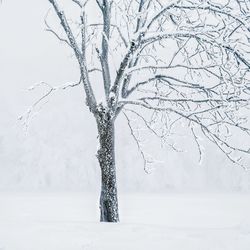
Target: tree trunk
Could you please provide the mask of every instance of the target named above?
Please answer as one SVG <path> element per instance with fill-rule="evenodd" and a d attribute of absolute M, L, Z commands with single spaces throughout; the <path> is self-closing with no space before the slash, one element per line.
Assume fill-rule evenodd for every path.
<path fill-rule="evenodd" d="M 99 149 L 97 153 L 97 158 L 98 158 L 101 170 L 101 184 L 100 207 L 100 221 L 105 222 L 119 222 L 118 205 L 117 191 L 116 180 L 115 153 L 114 142 L 114 122 L 110 114 L 103 109 L 103 110 L 98 113 L 97 117 L 97 123 L 99 138 Z"/>

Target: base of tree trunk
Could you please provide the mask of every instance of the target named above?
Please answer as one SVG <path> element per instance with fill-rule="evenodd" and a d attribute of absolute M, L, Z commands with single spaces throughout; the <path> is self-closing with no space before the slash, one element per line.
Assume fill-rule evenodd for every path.
<path fill-rule="evenodd" d="M 108 195 L 104 190 L 101 191 L 100 202 L 100 221 L 103 222 L 119 222 L 118 206 L 117 193 L 117 192 Z"/>

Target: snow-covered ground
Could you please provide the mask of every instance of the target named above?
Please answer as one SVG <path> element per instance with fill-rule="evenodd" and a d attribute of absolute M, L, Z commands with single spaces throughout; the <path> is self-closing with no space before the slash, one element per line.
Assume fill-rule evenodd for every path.
<path fill-rule="evenodd" d="M 117 224 L 98 223 L 98 196 L 80 193 L 32 193 L 0 193 L 0 250 L 7 250 L 114 250 L 191 250 L 250 250 L 250 198 L 249 194 L 148 194 L 120 194 L 120 205 L 121 223 Z"/>

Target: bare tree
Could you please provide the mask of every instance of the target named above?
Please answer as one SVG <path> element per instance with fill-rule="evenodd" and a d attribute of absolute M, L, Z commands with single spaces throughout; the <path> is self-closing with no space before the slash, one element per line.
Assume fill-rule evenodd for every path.
<path fill-rule="evenodd" d="M 114 222 L 119 221 L 116 179 L 114 132 L 116 119 L 120 114 L 124 114 L 146 165 L 148 160 L 142 149 L 130 120 L 132 114 L 142 121 L 147 128 L 158 137 L 163 140 L 169 135 L 179 122 L 183 122 L 190 128 L 198 147 L 200 154 L 202 154 L 198 134 L 202 134 L 212 142 L 234 163 L 243 166 L 242 158 L 235 153 L 249 154 L 250 150 L 233 143 L 232 136 L 238 130 L 249 136 L 246 115 L 249 107 L 250 86 L 249 82 L 250 58 L 250 35 L 250 2 L 245 0 L 193 0 L 94 0 L 96 1 L 70 0 L 80 12 L 74 21 L 69 19 L 56 0 L 49 0 L 60 21 L 61 27 L 65 34 L 63 38 L 46 23 L 47 29 L 61 41 L 71 48 L 78 63 L 80 75 L 80 82 L 56 87 L 48 85 L 49 91 L 36 102 L 26 114 L 26 121 L 38 104 L 58 88 L 65 89 L 76 86 L 83 85 L 86 98 L 86 104 L 96 120 L 100 147 L 97 154 L 101 170 L 102 180 L 100 203 L 101 221 Z M 89 8 L 96 8 L 99 12 L 99 16 L 94 19 Z M 96 92 L 103 90 L 104 100 L 97 100 Z M 96 79 L 102 79 L 96 90 Z"/>

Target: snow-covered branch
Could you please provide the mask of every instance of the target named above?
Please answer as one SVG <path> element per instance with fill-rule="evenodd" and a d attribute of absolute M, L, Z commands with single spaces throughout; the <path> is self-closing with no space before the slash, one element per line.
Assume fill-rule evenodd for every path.
<path fill-rule="evenodd" d="M 81 75 L 86 95 L 87 104 L 90 110 L 94 111 L 96 107 L 96 102 L 94 94 L 89 79 L 88 71 L 87 67 L 86 56 L 85 52 L 86 44 L 85 32 L 84 5 L 82 8 L 82 14 L 81 18 L 82 24 L 82 52 L 77 43 L 76 39 L 63 11 L 60 9 L 56 1 L 54 0 L 49 0 L 49 1 L 52 5 L 53 6 L 56 13 L 61 22 L 61 24 L 68 38 L 70 44 L 74 51 L 76 57 L 78 61 L 80 68 Z"/>
<path fill-rule="evenodd" d="M 126 0 L 98 0 L 91 2 L 91 8 L 88 9 L 88 1 L 78 0 L 71 0 L 79 9 L 79 15 L 74 22 L 78 24 L 78 30 L 71 27 L 64 13 L 55 0 L 50 0 L 66 34 L 66 39 L 60 36 L 47 25 L 47 29 L 63 42 L 72 48 L 78 61 L 82 80 L 87 98 L 87 103 L 97 118 L 102 109 L 114 120 L 129 105 L 133 105 L 134 116 L 143 121 L 148 130 L 154 130 L 149 121 L 143 118 L 146 112 L 157 114 L 154 122 L 162 122 L 164 126 L 168 126 L 174 129 L 174 125 L 184 120 L 191 131 L 192 135 L 198 146 L 199 154 L 202 154 L 196 127 L 208 139 L 214 143 L 232 162 L 239 162 L 233 158 L 233 152 L 249 153 L 248 149 L 242 149 L 234 144 L 232 138 L 233 131 L 237 130 L 249 136 L 249 131 L 244 110 L 250 107 L 250 18 L 248 14 L 250 7 L 249 3 L 236 0 L 221 1 L 197 0 L 193 1 L 185 0 L 174 0 L 170 1 L 156 0 L 140 0 L 136 1 Z M 92 82 L 98 80 L 100 72 L 102 76 L 102 87 L 98 86 L 98 91 L 104 90 L 105 101 L 96 99 L 92 87 L 97 85 Z M 98 14 L 97 18 L 90 17 L 87 13 L 95 6 Z M 81 35 L 80 40 L 76 32 Z M 168 133 L 163 133 L 166 138 Z"/>

